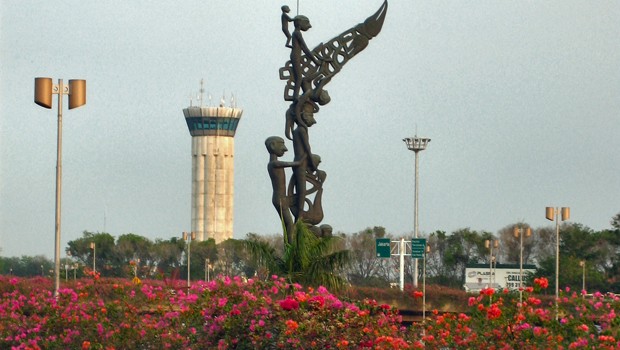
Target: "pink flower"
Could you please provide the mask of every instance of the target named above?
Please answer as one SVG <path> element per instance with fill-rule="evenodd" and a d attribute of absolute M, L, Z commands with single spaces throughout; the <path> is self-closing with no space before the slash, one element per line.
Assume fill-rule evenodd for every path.
<path fill-rule="evenodd" d="M 279 303 L 282 309 L 288 311 L 295 310 L 299 308 L 299 303 L 295 300 L 291 298 L 286 298 L 288 299 L 281 300 Z"/>
<path fill-rule="evenodd" d="M 321 297 L 319 294 L 319 296 L 315 296 L 309 299 L 308 302 L 309 304 L 315 306 L 313 307 L 319 308 L 323 307 L 325 303 L 325 300 L 322 295 Z"/>

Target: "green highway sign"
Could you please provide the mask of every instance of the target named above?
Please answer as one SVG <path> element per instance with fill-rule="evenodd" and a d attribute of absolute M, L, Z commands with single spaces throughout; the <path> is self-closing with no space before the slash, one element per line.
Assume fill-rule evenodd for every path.
<path fill-rule="evenodd" d="M 380 258 L 390 258 L 391 256 L 391 239 L 387 238 L 377 238 L 376 241 L 376 256 Z"/>
<path fill-rule="evenodd" d="M 421 238 L 412 238 L 411 241 L 411 257 L 415 259 L 425 259 L 426 240 L 427 239 Z"/>

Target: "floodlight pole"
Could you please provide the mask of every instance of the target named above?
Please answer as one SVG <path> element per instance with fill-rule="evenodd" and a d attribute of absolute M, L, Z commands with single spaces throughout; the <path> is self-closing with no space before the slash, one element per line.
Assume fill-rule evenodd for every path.
<path fill-rule="evenodd" d="M 429 138 L 418 138 L 417 135 L 411 138 L 404 138 L 403 140 L 406 144 L 407 148 L 415 153 L 415 175 L 414 182 L 415 180 L 414 199 L 414 237 L 417 238 L 419 237 L 418 226 L 418 205 L 419 179 L 418 166 L 419 162 L 418 153 L 421 151 L 425 150 L 428 144 L 432 140 Z M 418 263 L 417 259 L 413 259 L 413 287 L 416 288 L 418 287 Z"/>
<path fill-rule="evenodd" d="M 57 110 L 57 153 L 56 176 L 55 215 L 55 232 L 54 271 L 55 279 L 54 296 L 57 297 L 60 286 L 60 247 L 61 225 L 61 203 L 62 181 L 62 109 L 63 95 L 69 95 L 69 109 L 79 107 L 86 103 L 86 85 L 84 80 L 69 80 L 69 85 L 64 85 L 62 79 L 58 79 L 58 84 L 54 85 L 51 78 L 35 78 L 35 94 L 34 102 L 39 105 L 45 108 L 51 109 L 52 103 L 52 95 L 57 93 L 58 97 Z"/>
<path fill-rule="evenodd" d="M 489 287 L 487 288 L 493 288 L 493 280 L 494 276 L 493 271 L 493 262 L 495 261 L 495 257 L 493 255 L 493 248 L 498 248 L 499 246 L 499 241 L 497 240 L 492 239 L 490 240 L 485 240 L 485 247 L 489 249 Z"/>
<path fill-rule="evenodd" d="M 187 243 L 187 285 L 188 291 L 191 286 L 190 276 L 191 272 L 190 264 L 191 262 L 191 241 L 196 239 L 196 233 L 194 232 L 183 232 L 183 238 Z"/>
<path fill-rule="evenodd" d="M 96 274 L 96 246 L 95 242 L 91 242 L 90 245 L 90 249 L 92 249 L 93 253 L 93 273 Z"/>
<path fill-rule="evenodd" d="M 426 319 L 426 267 L 426 262 L 427 256 L 430 252 L 430 245 L 427 244 L 425 248 L 423 264 L 423 278 L 422 276 L 423 282 L 423 301 L 422 299 L 423 307 L 423 324 L 425 323 Z"/>
<path fill-rule="evenodd" d="M 586 290 L 585 279 L 585 272 L 586 262 L 585 260 L 581 260 L 579 264 L 582 268 L 582 293 L 584 296 L 585 297 Z"/>
<path fill-rule="evenodd" d="M 551 221 L 555 220 L 556 224 L 556 255 L 555 278 L 555 319 L 558 320 L 559 316 L 559 308 L 558 304 L 559 294 L 559 257 L 560 241 L 559 237 L 560 221 L 560 213 L 561 213 L 561 220 L 564 221 L 570 218 L 570 207 L 562 207 L 560 211 L 560 207 L 546 207 L 546 218 Z"/>
<path fill-rule="evenodd" d="M 514 233 L 515 237 L 520 237 L 520 277 L 519 288 L 520 304 L 522 304 L 523 288 L 523 243 L 524 229 L 522 228 L 515 227 L 514 229 Z M 530 229 L 529 227 L 525 229 L 525 233 L 528 237 L 531 236 L 531 227 Z"/>

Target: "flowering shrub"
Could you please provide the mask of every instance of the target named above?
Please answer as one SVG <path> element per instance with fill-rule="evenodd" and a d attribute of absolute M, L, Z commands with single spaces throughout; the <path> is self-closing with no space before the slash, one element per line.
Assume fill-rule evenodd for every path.
<path fill-rule="evenodd" d="M 373 301 L 348 302 L 338 299 L 324 288 L 306 289 L 299 285 L 286 283 L 283 279 L 276 277 L 267 282 L 224 277 L 207 283 L 195 283 L 190 290 L 183 288 L 172 289 L 160 282 L 144 281 L 137 285 L 127 280 L 99 279 L 94 278 L 77 282 L 72 288 L 62 288 L 57 299 L 51 291 L 51 281 L 43 279 L 30 280 L 0 277 L 3 293 L 0 303 L 0 349 L 201 349 L 249 349 L 282 348 L 291 349 L 382 348 L 406 342 L 399 337 L 404 334 L 397 311 L 388 305 L 379 305 Z"/>
<path fill-rule="evenodd" d="M 596 293 L 587 298 L 567 290 L 558 301 L 558 319 L 556 320 L 554 303 L 544 302 L 532 293 L 533 288 L 525 288 L 523 292 L 523 302 L 519 304 L 519 292 L 506 290 L 498 292 L 491 289 L 482 290 L 478 296 L 470 297 L 468 304 L 470 308 L 468 313 L 438 315 L 434 318 L 427 319 L 425 323 L 415 325 L 412 329 L 413 334 L 407 338 L 412 340 L 412 348 L 442 349 L 473 349 L 477 348 L 496 349 L 620 349 L 620 318 L 615 310 L 620 310 L 620 300 L 619 296 Z M 545 277 L 536 283 L 537 288 L 547 288 L 548 282 Z"/>
<path fill-rule="evenodd" d="M 188 291 L 181 282 L 145 281 L 136 285 L 129 280 L 100 278 L 94 275 L 90 278 L 64 284 L 57 298 L 52 293 L 52 281 L 44 278 L 24 279 L 0 277 L 0 349 L 326 349 L 468 349 L 477 348 L 500 349 L 620 349 L 620 318 L 616 312 L 620 307 L 619 297 L 597 293 L 587 297 L 565 290 L 559 301 L 559 314 L 556 322 L 554 304 L 538 298 L 531 288 L 523 290 L 523 302 L 519 303 L 519 292 L 485 290 L 467 300 L 466 312 L 441 314 L 435 309 L 429 318 L 408 328 L 403 327 L 397 311 L 392 306 L 371 300 L 351 301 L 342 300 L 321 287 L 314 289 L 288 283 L 275 276 L 268 281 L 222 277 L 207 283 L 197 282 Z"/>

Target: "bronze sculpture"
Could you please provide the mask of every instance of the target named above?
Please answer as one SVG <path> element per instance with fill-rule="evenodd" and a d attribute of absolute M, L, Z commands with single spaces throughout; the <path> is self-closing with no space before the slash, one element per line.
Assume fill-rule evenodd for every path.
<path fill-rule="evenodd" d="M 292 141 L 295 155 L 293 163 L 276 160 L 287 150 L 283 139 L 275 136 L 268 138 L 265 143 L 270 154 L 268 169 L 272 183 L 273 191 L 272 202 L 282 221 L 287 243 L 291 243 L 293 224 L 292 215 L 296 221 L 303 220 L 317 236 L 331 235 L 331 225 L 316 226 L 323 220 L 322 197 L 326 173 L 318 168 L 321 158 L 312 153 L 308 129 L 316 122 L 314 115 L 319 112 L 320 107 L 330 102 L 331 98 L 325 87 L 350 59 L 366 48 L 370 40 L 379 34 L 386 16 L 387 0 L 385 0 L 378 10 L 363 22 L 356 25 L 325 43 L 321 43 L 312 50 L 307 47 L 302 33 L 312 27 L 307 16 L 298 15 L 293 18 L 294 31 L 289 35 L 288 24 L 292 19 L 288 16 L 289 6 L 282 6 L 282 30 L 287 39 L 285 46 L 291 48 L 290 59 L 279 71 L 281 80 L 285 80 L 284 101 L 292 101 L 285 115 L 285 137 Z M 291 167 L 293 174 L 287 187 L 284 172 L 284 167 Z"/>

